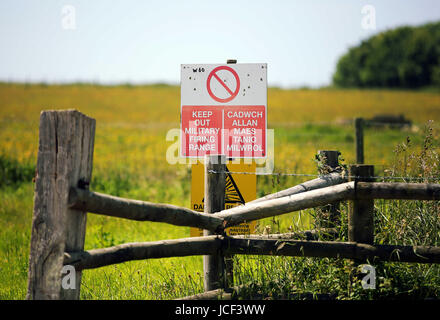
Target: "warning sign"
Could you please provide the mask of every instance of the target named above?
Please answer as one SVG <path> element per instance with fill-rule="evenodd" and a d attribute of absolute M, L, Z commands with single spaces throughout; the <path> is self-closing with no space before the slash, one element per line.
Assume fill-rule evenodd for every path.
<path fill-rule="evenodd" d="M 225 210 L 243 204 L 252 200 L 256 199 L 256 175 L 252 174 L 233 174 L 237 172 L 254 173 L 256 168 L 255 161 L 251 164 L 240 164 L 228 163 L 227 166 L 228 173 L 226 175 L 225 200 Z M 204 211 L 204 164 L 199 162 L 196 164 L 192 165 L 191 196 L 191 209 L 201 212 Z M 250 234 L 255 232 L 256 220 L 249 223 L 243 223 L 237 226 L 231 227 L 226 229 L 226 233 L 229 235 Z M 199 236 L 203 236 L 203 230 L 198 228 L 191 228 L 190 233 L 191 237 Z"/>
<path fill-rule="evenodd" d="M 227 170 L 228 172 L 226 176 L 225 191 L 225 204 L 245 204 L 245 201 L 238 187 L 229 170 Z"/>
<path fill-rule="evenodd" d="M 240 86 L 240 80 L 238 75 L 235 70 L 228 66 L 220 66 L 217 67 L 209 73 L 207 81 L 207 89 L 210 96 L 215 100 L 222 103 L 228 102 L 235 98 L 239 92 Z M 221 86 L 225 89 L 226 97 L 222 98 L 216 95 L 220 90 L 217 90 L 215 95 L 213 88 L 218 81 Z M 227 82 L 221 78 L 217 73 L 221 71 L 230 72 L 233 76 L 233 81 Z M 213 77 L 217 82 L 211 83 L 212 82 Z"/>
<path fill-rule="evenodd" d="M 260 106 L 192 106 L 182 106 L 181 112 L 181 128 L 182 132 L 181 147 L 182 156 L 195 158 L 202 157 L 207 154 L 224 154 L 230 158 L 262 158 L 266 156 L 266 107 L 262 105 Z"/>
<path fill-rule="evenodd" d="M 224 131 L 224 151 L 229 157 L 242 158 L 246 157 L 255 158 L 261 158 L 265 156 L 266 144 L 266 119 L 265 106 L 230 106 L 224 108 L 224 127 L 229 129 Z"/>
<path fill-rule="evenodd" d="M 199 106 L 190 108 L 186 107 L 182 108 L 182 112 L 181 116 L 182 120 L 182 131 L 184 138 L 181 142 L 182 151 L 184 156 L 196 157 L 202 154 L 221 154 L 223 148 L 221 134 L 222 136 L 223 124 L 223 110 L 216 108 L 208 108 Z"/>
<path fill-rule="evenodd" d="M 181 136 L 180 153 L 182 157 L 202 158 L 207 154 L 223 154 L 230 158 L 266 158 L 267 104 L 267 64 L 250 64 L 216 65 L 205 64 L 203 65 L 182 65 L 181 74 Z"/>

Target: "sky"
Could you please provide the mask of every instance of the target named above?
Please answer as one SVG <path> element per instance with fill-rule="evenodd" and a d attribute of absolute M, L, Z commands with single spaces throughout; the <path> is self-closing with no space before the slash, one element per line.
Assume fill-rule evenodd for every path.
<path fill-rule="evenodd" d="M 402 25 L 417 25 L 440 20 L 440 0 L 419 0 L 415 1 L 389 0 L 370 1 L 352 0 L 279 1 L 217 0 L 152 1 L 118 0 L 114 1 L 94 0 L 77 1 L 51 0 L 40 1 L 28 0 L 0 0 L 0 81 L 61 83 L 70 82 L 90 82 L 106 84 L 129 83 L 138 84 L 164 82 L 179 85 L 181 64 L 214 63 L 225 63 L 227 59 L 235 59 L 240 63 L 268 63 L 268 85 L 283 87 L 317 87 L 329 85 L 339 57 L 345 53 L 349 47 L 356 46 L 363 40 L 382 31 Z M 375 19 L 371 20 L 371 11 L 362 11 L 366 5 L 373 6 Z M 364 28 L 368 18 L 368 28 Z"/>

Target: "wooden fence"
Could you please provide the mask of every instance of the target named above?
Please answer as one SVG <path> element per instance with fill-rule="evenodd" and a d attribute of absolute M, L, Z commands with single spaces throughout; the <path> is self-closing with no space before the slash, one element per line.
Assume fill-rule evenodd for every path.
<path fill-rule="evenodd" d="M 133 260 L 185 256 L 204 255 L 205 289 L 208 293 L 205 297 L 216 296 L 216 289 L 225 288 L 231 284 L 225 270 L 225 257 L 238 254 L 319 257 L 354 259 L 358 261 L 374 260 L 425 263 L 440 263 L 440 247 L 422 246 L 379 245 L 373 243 L 374 230 L 373 217 L 374 199 L 440 200 L 440 184 L 391 183 L 373 182 L 373 167 L 366 165 L 354 165 L 350 167 L 348 178 L 339 170 L 336 151 L 319 152 L 328 168 L 321 177 L 234 208 L 224 210 L 225 174 L 224 159 L 220 156 L 206 156 L 205 161 L 205 214 L 182 207 L 121 198 L 90 191 L 89 186 L 92 170 L 95 124 L 94 120 L 74 110 L 61 111 L 42 111 L 40 119 L 39 145 L 32 228 L 27 299 L 80 299 L 81 270 L 101 267 Z M 322 207 L 331 214 L 340 201 L 350 200 L 348 223 L 348 242 L 326 241 L 313 241 L 321 231 L 305 231 L 300 234 L 307 236 L 307 240 L 293 240 L 299 234 L 226 236 L 224 229 L 241 223 L 310 208 Z M 150 221 L 167 223 L 178 226 L 203 228 L 207 231 L 202 237 L 146 242 L 128 243 L 107 248 L 84 251 L 87 212 L 140 221 Z M 63 289 L 61 272 L 64 265 L 74 266 L 76 273 L 76 289 Z M 332 223 L 323 232 L 333 232 Z"/>
<path fill-rule="evenodd" d="M 404 115 L 378 115 L 370 119 L 358 118 L 354 118 L 355 138 L 356 160 L 357 164 L 364 164 L 364 127 L 383 127 L 400 128 L 411 127 L 412 123 L 409 119 L 405 119 Z"/>

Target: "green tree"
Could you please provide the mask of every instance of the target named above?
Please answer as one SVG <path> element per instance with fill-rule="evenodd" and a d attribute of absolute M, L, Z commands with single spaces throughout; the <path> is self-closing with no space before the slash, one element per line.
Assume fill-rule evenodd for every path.
<path fill-rule="evenodd" d="M 362 41 L 360 45 L 349 49 L 347 53 L 339 59 L 333 79 L 334 85 L 344 87 L 386 87 L 415 88 L 432 85 L 440 85 L 440 22 L 427 24 L 419 27 L 401 27 L 383 32 Z"/>

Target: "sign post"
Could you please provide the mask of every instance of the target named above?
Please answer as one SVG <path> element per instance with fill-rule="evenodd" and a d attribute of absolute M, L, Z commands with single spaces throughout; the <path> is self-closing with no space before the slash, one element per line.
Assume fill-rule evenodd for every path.
<path fill-rule="evenodd" d="M 224 155 L 228 160 L 245 158 L 247 163 L 227 163 L 225 209 L 243 204 L 256 198 L 256 176 L 249 173 L 255 173 L 256 165 L 252 159 L 267 157 L 267 64 L 262 63 L 246 64 L 236 64 L 236 60 L 228 60 L 228 64 L 224 65 L 210 64 L 185 64 L 181 66 L 181 126 L 180 153 L 182 157 L 201 159 L 208 155 Z M 204 192 L 203 187 L 204 175 L 203 164 L 198 162 L 192 166 L 191 208 L 198 211 L 203 212 L 204 208 Z M 236 227 L 226 230 L 227 234 L 244 234 L 255 233 L 255 222 L 242 224 Z M 190 236 L 201 236 L 204 232 L 200 229 L 191 228 Z"/>
<path fill-rule="evenodd" d="M 256 163 L 252 159 L 267 157 L 267 64 L 262 63 L 248 64 L 236 64 L 235 60 L 228 60 L 228 65 L 204 64 L 185 64 L 181 66 L 181 118 L 180 157 L 199 159 L 205 158 L 205 162 L 214 155 L 229 160 L 217 174 L 224 179 L 224 197 L 222 208 L 216 206 L 217 211 L 244 204 L 256 198 Z M 208 192 L 204 188 L 208 173 L 208 164 L 197 163 L 192 165 L 191 192 L 191 209 L 202 212 L 211 212 L 214 208 L 206 204 Z M 221 283 L 232 282 L 232 261 L 230 257 L 223 257 L 223 268 L 216 257 L 204 257 L 205 290 L 216 288 Z M 256 221 L 229 228 L 225 230 L 228 235 L 255 233 Z M 203 230 L 191 227 L 190 236 L 203 236 Z M 228 279 L 217 279 L 221 274 L 225 275 L 225 266 Z M 246 159 L 236 163 L 233 159 Z"/>

